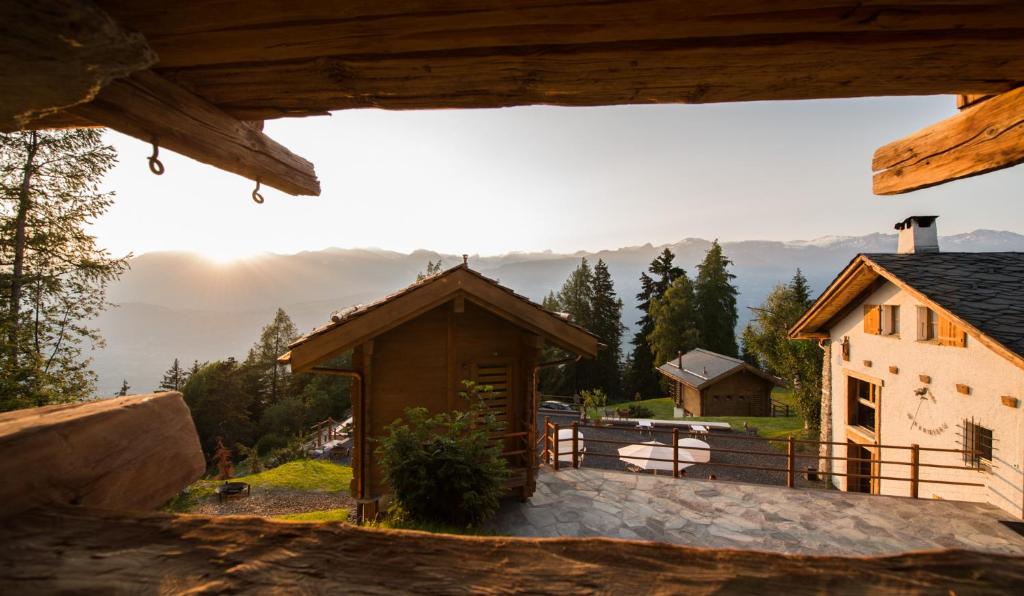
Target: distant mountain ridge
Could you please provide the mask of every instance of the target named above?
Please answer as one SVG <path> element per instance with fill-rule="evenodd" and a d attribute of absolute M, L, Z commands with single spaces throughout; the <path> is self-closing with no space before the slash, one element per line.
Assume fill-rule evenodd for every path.
<path fill-rule="evenodd" d="M 420 249 L 408 254 L 378 249 L 329 249 L 286 255 L 267 254 L 221 265 L 194 254 L 182 252 L 147 253 L 131 259 L 131 270 L 109 288 L 108 299 L 117 305 L 95 321 L 106 341 L 106 348 L 94 353 L 94 368 L 100 376 L 100 394 L 111 394 L 125 378 L 134 391 L 152 390 L 175 357 L 187 363 L 235 356 L 241 359 L 278 306 L 283 307 L 303 332 L 327 321 L 333 311 L 380 297 L 413 281 L 429 260 L 441 259 L 446 267 L 460 263 L 463 257 Z M 558 288 L 582 257 L 606 260 L 618 293 L 625 304 L 623 322 L 631 327 L 639 317 L 635 297 L 639 289 L 639 276 L 656 254 L 667 247 L 677 255 L 677 261 L 692 277 L 711 242 L 700 238 L 688 238 L 672 244 L 631 246 L 610 250 L 561 254 L 549 251 L 513 253 L 497 256 L 470 256 L 470 266 L 537 301 Z M 807 241 L 743 241 L 722 243 L 725 254 L 733 260 L 738 289 L 741 327 L 749 318 L 748 307 L 759 305 L 773 286 L 791 278 L 797 267 L 801 268 L 817 294 L 858 252 L 895 252 L 897 235 L 876 233 L 858 237 L 830 236 Z M 940 237 L 940 249 L 949 252 L 1024 251 L 1024 235 L 1005 231 L 979 230 L 968 233 Z"/>

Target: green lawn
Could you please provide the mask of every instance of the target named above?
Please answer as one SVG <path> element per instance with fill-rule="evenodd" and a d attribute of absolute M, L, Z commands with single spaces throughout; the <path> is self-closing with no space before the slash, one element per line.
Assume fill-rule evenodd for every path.
<path fill-rule="evenodd" d="M 316 522 L 343 522 L 348 520 L 349 512 L 347 508 L 332 509 L 274 516 L 273 519 L 277 519 L 291 521 Z"/>
<path fill-rule="evenodd" d="M 348 491 L 352 475 L 351 467 L 318 460 L 296 460 L 256 474 L 232 478 L 231 481 L 246 482 L 253 488 L 277 488 L 304 491 L 327 492 Z M 216 487 L 224 481 L 215 479 L 203 479 L 189 487 L 188 494 L 184 497 L 177 497 L 165 506 L 165 510 L 175 512 L 189 512 L 199 500 L 214 496 Z"/>
<path fill-rule="evenodd" d="M 717 417 L 702 417 L 684 418 L 689 421 L 727 422 L 735 429 L 742 429 L 745 421 L 749 426 L 757 428 L 760 436 L 767 438 L 784 438 L 791 434 L 798 436 L 802 434 L 803 426 L 803 419 L 797 415 L 786 417 L 748 417 L 739 416 Z M 612 404 L 608 404 L 605 408 L 627 408 L 632 404 L 645 407 L 651 410 L 654 415 L 650 418 L 658 420 L 671 420 L 675 419 L 672 399 L 666 397 L 635 401 L 629 401 Z M 775 401 L 790 405 L 795 411 L 795 401 L 790 389 L 777 388 L 773 392 L 772 397 Z"/>

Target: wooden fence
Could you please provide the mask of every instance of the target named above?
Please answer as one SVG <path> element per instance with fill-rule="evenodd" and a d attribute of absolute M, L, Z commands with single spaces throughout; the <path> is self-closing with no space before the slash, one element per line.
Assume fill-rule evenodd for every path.
<path fill-rule="evenodd" d="M 920 485 L 925 483 L 947 485 L 983 487 L 981 483 L 921 478 L 922 468 L 974 471 L 976 467 L 921 462 L 921 454 L 954 453 L 962 455 L 965 460 L 971 460 L 973 453 L 962 449 L 952 449 L 921 447 L 917 445 L 869 445 L 873 449 L 877 449 L 880 457 L 871 459 L 830 455 L 798 455 L 795 447 L 800 444 L 809 445 L 820 452 L 820 445 L 847 447 L 847 443 L 797 439 L 792 436 L 782 439 L 777 439 L 735 434 L 728 435 L 729 439 L 785 444 L 785 452 L 727 448 L 710 446 L 704 447 L 678 446 L 680 435 L 678 428 L 670 429 L 651 429 L 651 433 L 670 434 L 672 443 L 664 446 L 672 449 L 672 459 L 634 456 L 630 455 L 628 459 L 664 462 L 671 462 L 673 477 L 679 478 L 686 475 L 686 471 L 680 468 L 680 464 L 694 464 L 687 459 L 680 459 L 679 450 L 700 450 L 715 453 L 727 453 L 774 457 L 785 460 L 784 466 L 775 467 L 723 462 L 709 462 L 704 465 L 785 473 L 787 487 L 794 488 L 798 458 L 873 464 L 871 474 L 830 471 L 827 475 L 863 479 L 909 482 L 909 497 L 918 498 Z M 551 463 L 553 470 L 557 472 L 560 468 L 559 453 L 560 446 L 559 435 L 560 425 L 545 417 L 544 432 L 538 444 L 543 443 L 544 447 L 542 458 L 545 463 Z M 579 423 L 572 422 L 571 466 L 578 469 L 580 463 L 579 436 Z M 876 474 L 874 470 L 883 464 L 906 465 L 909 469 L 907 477 Z M 886 460 L 882 455 L 885 450 L 909 451 L 909 461 Z M 629 441 L 619 441 L 586 437 L 585 444 L 603 444 L 625 446 L 637 444 Z M 587 451 L 587 457 L 599 457 L 620 458 L 617 454 Z"/>

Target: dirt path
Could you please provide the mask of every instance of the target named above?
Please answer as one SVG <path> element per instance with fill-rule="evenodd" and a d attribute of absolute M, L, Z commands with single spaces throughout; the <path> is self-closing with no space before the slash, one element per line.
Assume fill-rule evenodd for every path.
<path fill-rule="evenodd" d="M 228 499 L 221 503 L 215 495 L 204 499 L 189 513 L 211 515 L 247 515 L 270 516 L 342 508 L 352 509 L 354 502 L 350 496 L 341 492 L 316 492 L 257 487 L 252 489 L 251 495 L 245 497 Z"/>

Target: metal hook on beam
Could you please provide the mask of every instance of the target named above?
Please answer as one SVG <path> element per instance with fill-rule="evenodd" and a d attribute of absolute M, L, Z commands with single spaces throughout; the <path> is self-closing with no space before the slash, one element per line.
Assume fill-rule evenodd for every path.
<path fill-rule="evenodd" d="M 158 141 L 155 136 L 152 141 L 153 153 L 149 158 L 148 156 L 149 167 L 152 173 L 156 175 L 162 175 L 165 171 L 164 166 L 158 157 L 159 152 Z"/>
<path fill-rule="evenodd" d="M 252 199 L 258 204 L 264 204 L 264 198 L 260 192 L 259 193 L 260 187 L 260 182 L 257 178 L 256 182 L 256 186 L 252 193 Z"/>

